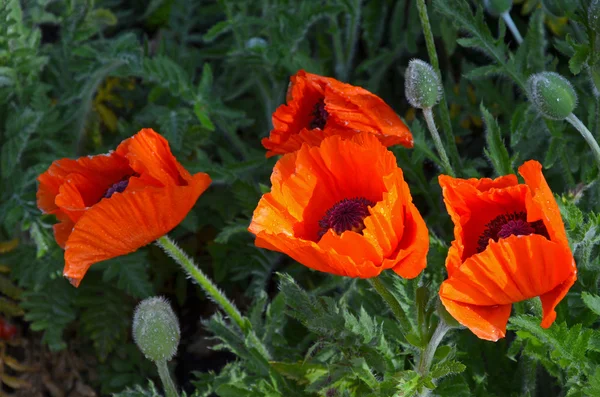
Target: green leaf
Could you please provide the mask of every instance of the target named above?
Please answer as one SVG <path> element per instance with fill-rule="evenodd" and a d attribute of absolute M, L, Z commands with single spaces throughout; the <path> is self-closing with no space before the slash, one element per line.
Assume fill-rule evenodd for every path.
<path fill-rule="evenodd" d="M 441 362 L 436 364 L 431 368 L 430 375 L 434 379 L 443 377 L 449 375 L 462 373 L 466 369 L 465 365 L 457 361 L 447 361 Z"/>
<path fill-rule="evenodd" d="M 123 291 L 136 298 L 143 299 L 155 294 L 155 289 L 151 282 L 148 272 L 149 266 L 147 250 L 139 250 L 131 254 L 115 258 L 105 262 L 102 266 L 106 266 L 103 275 L 103 281 L 108 282 L 117 279 L 116 286 Z"/>
<path fill-rule="evenodd" d="M 486 140 L 487 148 L 485 149 L 485 153 L 492 163 L 497 175 L 501 176 L 504 175 L 514 174 L 509 154 L 507 149 L 503 142 L 501 132 L 497 122 L 482 103 L 480 107 L 486 127 Z"/>
<path fill-rule="evenodd" d="M 588 308 L 593 311 L 596 315 L 600 316 L 600 296 L 588 293 L 589 292 L 582 292 L 581 296 L 582 296 L 583 301 Z"/>
<path fill-rule="evenodd" d="M 62 350 L 68 346 L 62 337 L 63 332 L 68 325 L 76 319 L 76 312 L 74 308 L 74 298 L 77 291 L 64 279 L 60 278 L 51 281 L 46 284 L 43 289 L 24 293 L 22 305 L 26 312 L 24 319 L 32 324 L 29 325 L 33 331 L 44 331 L 44 335 L 42 339 L 52 351 Z"/>

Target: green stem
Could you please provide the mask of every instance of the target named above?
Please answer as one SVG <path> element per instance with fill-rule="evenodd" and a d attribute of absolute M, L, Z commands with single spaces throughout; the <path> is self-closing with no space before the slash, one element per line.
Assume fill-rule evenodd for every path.
<path fill-rule="evenodd" d="M 431 133 L 435 145 L 442 162 L 442 166 L 447 174 L 455 178 L 455 173 L 451 165 L 443 145 L 436 126 L 431 107 L 422 109 L 428 128 Z"/>
<path fill-rule="evenodd" d="M 408 320 L 406 314 L 398 301 L 378 277 L 375 277 L 367 279 L 370 284 L 375 290 L 383 299 L 391 310 L 399 322 L 402 327 L 408 324 Z"/>
<path fill-rule="evenodd" d="M 566 119 L 569 123 L 573 125 L 581 134 L 592 150 L 592 152 L 598 164 L 600 169 L 600 147 L 589 130 L 587 128 L 581 121 L 578 117 L 571 113 Z"/>
<path fill-rule="evenodd" d="M 418 12 L 426 43 L 430 63 L 438 76 L 440 81 L 443 81 L 440 69 L 433 36 L 428 16 L 427 8 L 424 0 L 417 0 L 417 4 Z M 461 169 L 461 161 L 453 134 L 450 116 L 444 90 L 443 89 L 439 105 L 442 125 L 445 139 L 453 164 L 459 169 Z"/>
<path fill-rule="evenodd" d="M 179 397 L 177 390 L 169 372 L 166 361 L 158 361 L 154 363 L 156 364 L 161 382 L 162 382 L 166 397 Z"/>
<path fill-rule="evenodd" d="M 418 364 L 417 371 L 422 377 L 426 376 L 429 372 L 436 350 L 446 334 L 451 328 L 441 318 L 428 344 L 424 350 L 423 350 Z M 429 395 L 429 390 L 425 389 L 420 395 L 423 397 Z"/>
<path fill-rule="evenodd" d="M 513 20 L 509 12 L 506 12 L 501 15 L 509 29 L 515 38 L 515 39 L 519 45 L 523 42 L 523 38 L 520 33 Z"/>
<path fill-rule="evenodd" d="M 189 276 L 193 278 L 208 295 L 211 298 L 217 303 L 242 330 L 245 330 L 246 326 L 242 316 L 239 311 L 232 302 L 228 300 L 224 293 L 217 288 L 213 283 L 193 262 L 185 253 L 182 249 L 175 244 L 166 234 L 156 240 L 156 244 L 159 246 L 181 266 Z"/>

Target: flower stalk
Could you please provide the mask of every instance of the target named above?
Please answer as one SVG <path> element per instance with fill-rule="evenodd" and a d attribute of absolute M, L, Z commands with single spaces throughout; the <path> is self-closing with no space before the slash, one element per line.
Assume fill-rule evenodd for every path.
<path fill-rule="evenodd" d="M 425 0 L 417 0 L 416 2 L 419 16 L 424 35 L 430 63 L 438 77 L 440 81 L 442 81 L 440 68 L 431 27 L 425 2 Z M 448 147 L 453 163 L 460 168 L 461 161 L 455 139 L 453 134 L 451 120 L 447 102 L 443 90 L 442 90 L 439 104 L 440 108 L 441 122 L 445 138 L 446 144 Z"/>
<path fill-rule="evenodd" d="M 434 141 L 434 144 L 440 156 L 445 173 L 449 175 L 454 177 L 456 175 L 445 150 L 436 126 L 435 123 L 432 110 L 431 108 L 423 108 L 422 111 L 428 127 Z"/>
<path fill-rule="evenodd" d="M 179 397 L 177 390 L 168 370 L 167 363 L 164 359 L 163 361 L 159 361 L 155 362 L 157 367 L 159 376 L 163 385 L 166 397 Z"/>
<path fill-rule="evenodd" d="M 572 126 L 576 128 L 590 147 L 600 169 L 600 147 L 590 131 L 581 121 L 578 117 L 571 113 L 565 120 L 569 122 Z"/>
<path fill-rule="evenodd" d="M 241 314 L 237 308 L 195 264 L 191 258 L 166 235 L 156 239 L 156 244 L 160 247 L 180 265 L 191 278 L 195 280 L 211 299 L 219 305 L 238 326 L 242 330 L 246 330 L 246 324 Z"/>
<path fill-rule="evenodd" d="M 508 11 L 503 13 L 502 12 L 501 16 L 514 37 L 518 44 L 520 44 L 523 42 L 523 38 L 515 24 L 509 12 Z"/>
<path fill-rule="evenodd" d="M 448 331 L 452 328 L 441 318 L 429 342 L 421 354 L 417 368 L 417 372 L 423 377 L 428 374 L 436 351 L 439 345 Z M 421 392 L 420 396 L 424 397 L 429 395 L 430 390 L 426 389 Z"/>

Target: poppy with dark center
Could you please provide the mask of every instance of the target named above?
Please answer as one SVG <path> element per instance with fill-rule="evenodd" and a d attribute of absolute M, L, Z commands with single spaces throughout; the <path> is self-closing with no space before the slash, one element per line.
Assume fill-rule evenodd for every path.
<path fill-rule="evenodd" d="M 262 197 L 254 213 L 249 229 L 256 237 L 256 246 L 285 253 L 307 267 L 337 275 L 366 278 L 375 277 L 383 270 L 391 269 L 404 278 L 414 278 L 424 269 L 429 245 L 428 229 L 412 201 L 411 194 L 393 155 L 372 134 L 362 133 L 345 140 L 338 136 L 326 137 L 318 147 L 303 145 L 299 151 L 285 155 L 276 164 L 271 176 L 272 190 Z"/>
<path fill-rule="evenodd" d="M 536 297 L 541 299 L 543 314 L 541 326 L 547 329 L 556 319 L 555 307 L 563 298 L 576 280 L 576 268 L 556 201 L 541 172 L 541 164 L 535 161 L 528 161 L 519 168 L 519 173 L 523 176 L 525 183 L 520 185 L 515 175 L 503 176 L 493 180 L 487 178 L 464 180 L 443 175 L 439 177 L 445 203 L 454 224 L 455 239 L 451 244 L 446 261 L 448 279 L 440 286 L 440 298 L 445 307 L 454 318 L 482 339 L 494 341 L 505 336 L 506 328 L 513 303 Z"/>
<path fill-rule="evenodd" d="M 64 274 L 74 286 L 78 286 L 90 266 L 98 262 L 130 253 L 166 234 L 181 222 L 210 183 L 210 177 L 204 173 L 190 175 L 172 155 L 167 141 L 151 129 L 145 129 L 121 143 L 113 153 L 82 157 L 76 160 L 64 159 L 54 161 L 47 171 L 38 177 L 39 185 L 37 196 L 38 207 L 45 213 L 54 214 L 60 222 L 53 227 L 57 243 L 65 249 L 65 261 Z"/>
<path fill-rule="evenodd" d="M 287 104 L 281 105 L 272 116 L 273 128 L 269 137 L 262 140 L 263 146 L 268 149 L 267 157 L 296 151 L 305 143 L 317 147 L 326 136 L 338 135 L 347 138 L 361 132 L 373 134 L 386 146 L 399 144 L 409 148 L 413 147 L 413 138 L 408 128 L 397 115 L 382 99 L 362 88 L 343 83 L 332 78 L 315 75 L 301 70 L 292 76 L 287 95 Z"/>

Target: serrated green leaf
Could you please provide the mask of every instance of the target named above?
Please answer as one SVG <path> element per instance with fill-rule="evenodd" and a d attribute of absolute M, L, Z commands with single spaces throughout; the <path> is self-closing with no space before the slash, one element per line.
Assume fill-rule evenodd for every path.
<path fill-rule="evenodd" d="M 514 174 L 509 154 L 507 149 L 503 142 L 501 132 L 498 123 L 485 107 L 481 103 L 480 108 L 482 113 L 484 122 L 486 126 L 486 148 L 485 152 L 492 164 L 498 176 Z"/>

